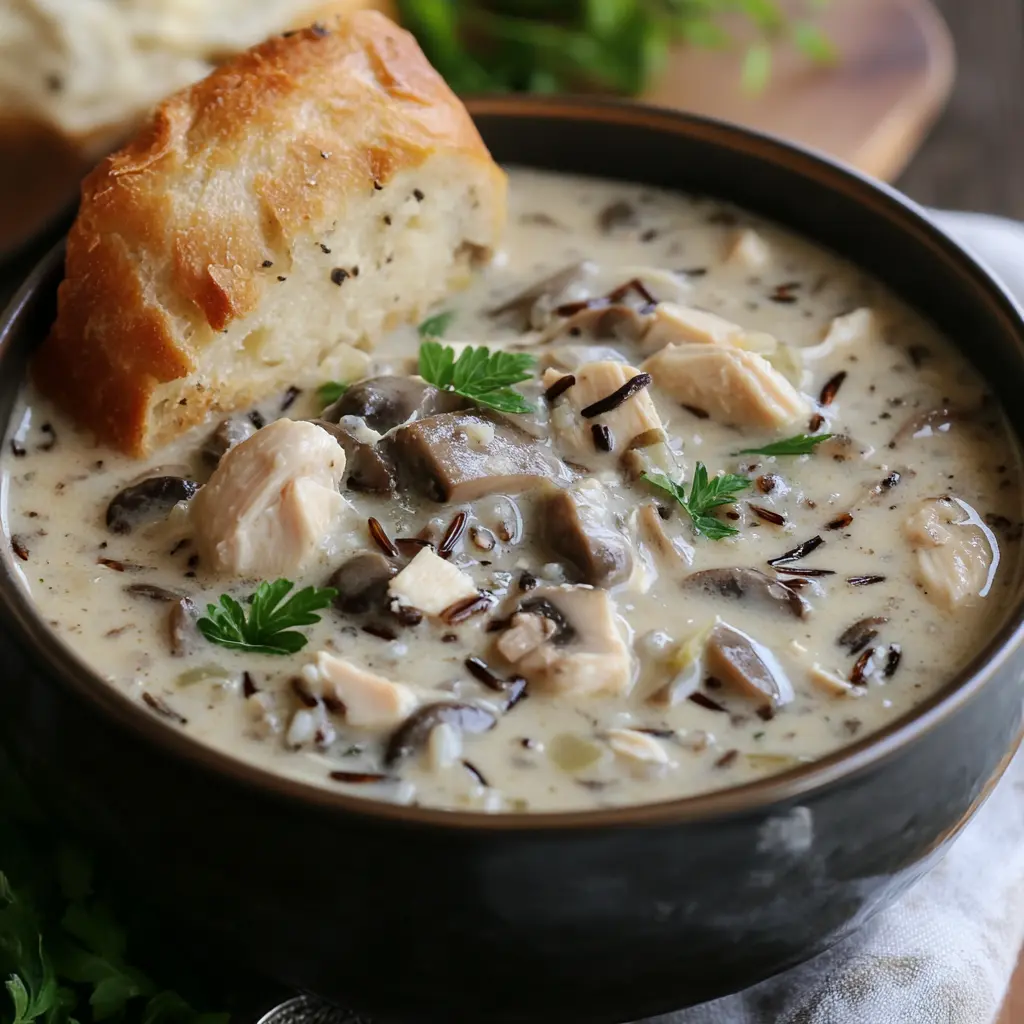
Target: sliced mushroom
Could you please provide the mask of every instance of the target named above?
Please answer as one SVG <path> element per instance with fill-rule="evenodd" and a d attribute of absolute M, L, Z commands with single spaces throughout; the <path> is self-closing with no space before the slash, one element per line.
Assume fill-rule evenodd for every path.
<path fill-rule="evenodd" d="M 652 375 L 657 386 L 680 403 L 701 408 L 717 421 L 732 426 L 776 430 L 806 419 L 810 413 L 810 403 L 764 357 L 753 352 L 717 345 L 688 344 L 669 345 L 644 362 L 642 368 Z"/>
<path fill-rule="evenodd" d="M 365 425 L 363 420 L 356 421 L 364 426 L 362 430 L 354 423 L 355 417 L 345 417 L 338 424 L 316 419 L 311 421 L 329 433 L 346 452 L 346 484 L 351 490 L 374 493 L 393 494 L 396 486 L 396 471 L 388 446 L 377 432 Z"/>
<path fill-rule="evenodd" d="M 391 736 L 387 744 L 384 759 L 386 765 L 393 765 L 423 747 L 434 730 L 441 725 L 451 726 L 462 734 L 479 734 L 493 729 L 497 722 L 496 715 L 488 709 L 474 704 L 451 702 L 438 702 L 421 707 L 411 714 Z"/>
<path fill-rule="evenodd" d="M 776 708 L 792 701 L 794 694 L 793 687 L 781 665 L 769 649 L 741 631 L 724 622 L 718 622 L 712 628 L 707 638 L 704 652 L 705 666 L 709 674 L 747 699 Z"/>
<path fill-rule="evenodd" d="M 570 265 L 542 280 L 498 306 L 488 311 L 488 316 L 497 319 L 507 319 L 515 324 L 519 330 L 542 329 L 550 317 L 551 312 L 572 286 L 595 274 L 597 269 L 594 264 L 584 261 Z"/>
<path fill-rule="evenodd" d="M 543 615 L 556 623 L 556 632 L 531 650 L 514 659 L 515 671 L 527 679 L 531 687 L 552 693 L 585 696 L 627 693 L 632 685 L 633 677 L 631 656 L 623 638 L 614 602 L 606 591 L 579 586 L 539 587 L 520 606 L 522 611 Z M 495 645 L 501 653 L 502 641 L 500 634 Z"/>
<path fill-rule="evenodd" d="M 879 627 L 885 624 L 889 621 L 886 617 L 874 616 L 862 619 L 854 623 L 841 634 L 837 641 L 838 646 L 846 647 L 851 655 L 858 654 L 878 635 Z"/>
<path fill-rule="evenodd" d="M 345 452 L 325 430 L 314 424 L 283 419 L 270 424 L 228 452 L 208 482 L 196 495 L 189 509 L 202 566 L 213 572 L 268 578 L 302 569 L 319 553 L 334 521 L 347 506 L 339 491 L 346 463 Z"/>
<path fill-rule="evenodd" d="M 325 651 L 316 654 L 315 662 L 304 667 L 302 671 L 302 679 L 314 697 L 323 697 L 328 706 L 341 706 L 345 720 L 353 728 L 381 731 L 393 728 L 410 714 L 418 702 L 417 695 L 410 687 L 387 679 Z"/>
<path fill-rule="evenodd" d="M 916 555 L 918 580 L 929 600 L 938 607 L 951 611 L 988 594 L 999 563 L 999 548 L 995 535 L 967 503 L 955 497 L 941 497 L 921 501 L 904 523 L 904 534 Z"/>
<path fill-rule="evenodd" d="M 594 586 L 610 587 L 627 579 L 632 571 L 633 560 L 628 540 L 616 526 L 607 491 L 598 480 L 588 479 L 556 492 L 539 506 L 544 541 L 558 556 L 567 560 L 579 571 L 582 582 Z"/>
<path fill-rule="evenodd" d="M 139 583 L 125 586 L 124 591 L 133 596 L 147 599 L 155 602 L 168 603 L 179 601 L 185 596 L 183 593 L 151 584 Z"/>
<path fill-rule="evenodd" d="M 338 400 L 321 414 L 320 419 L 329 423 L 338 423 L 346 416 L 360 417 L 370 429 L 382 434 L 410 420 L 452 411 L 465 407 L 465 400 L 451 392 L 443 391 L 415 377 L 391 375 L 385 375 L 365 379 L 352 384 Z"/>
<path fill-rule="evenodd" d="M 127 534 L 139 526 L 165 518 L 178 503 L 191 500 L 199 488 L 196 482 L 176 476 L 154 476 L 123 489 L 109 503 L 106 514 L 106 526 L 114 533 Z"/>
<path fill-rule="evenodd" d="M 224 419 L 209 436 L 202 446 L 201 453 L 204 460 L 208 463 L 216 466 L 227 452 L 236 445 L 248 439 L 258 429 L 248 416 L 235 416 Z"/>
<path fill-rule="evenodd" d="M 714 596 L 754 603 L 784 611 L 800 618 L 804 618 L 810 609 L 800 595 L 781 581 L 755 569 L 740 567 L 729 567 L 704 570 L 691 574 L 682 581 L 683 588 L 698 590 L 709 596 Z"/>
<path fill-rule="evenodd" d="M 965 411 L 945 406 L 940 406 L 916 414 L 906 421 L 894 435 L 890 444 L 891 448 L 896 447 L 911 439 L 924 439 L 946 434 L 952 429 L 955 423 L 967 418 Z"/>
<path fill-rule="evenodd" d="M 397 572 L 396 567 L 382 554 L 375 552 L 364 552 L 351 557 L 331 575 L 328 586 L 338 591 L 334 603 L 340 611 L 349 614 L 362 614 L 370 611 L 384 609 L 388 598 L 388 584 Z"/>
<path fill-rule="evenodd" d="M 183 657 L 192 653 L 200 647 L 203 639 L 197 627 L 197 611 L 194 603 L 190 598 L 184 597 L 177 601 L 170 610 L 167 622 L 168 638 L 172 655 L 176 657 Z"/>
<path fill-rule="evenodd" d="M 594 414 L 594 406 L 622 391 L 630 382 L 643 378 L 641 372 L 628 364 L 611 361 L 586 363 L 574 373 L 575 383 L 556 399 L 550 418 L 558 448 L 565 457 L 583 466 L 596 467 L 608 463 L 609 452 L 615 460 L 632 448 L 656 444 L 664 440 L 664 429 L 653 400 L 645 386 L 639 387 L 608 411 Z M 594 427 L 607 430 L 609 439 L 608 447 L 598 447 L 595 438 Z M 543 382 L 548 388 L 564 375 L 550 368 L 544 375 Z"/>
<path fill-rule="evenodd" d="M 543 484 L 548 480 L 569 479 L 565 467 L 529 435 L 507 423 L 480 413 L 468 412 L 439 415 L 414 422 L 398 429 L 393 436 L 393 445 L 402 484 L 414 487 L 436 501 L 465 503 L 493 493 L 517 493 Z"/>
<path fill-rule="evenodd" d="M 440 557 L 428 548 L 423 548 L 407 566 L 388 583 L 388 595 L 401 606 L 414 608 L 428 615 L 438 616 L 461 601 L 468 600 L 478 595 L 478 590 L 472 578 L 451 562 Z"/>
<path fill-rule="evenodd" d="M 648 503 L 641 506 L 637 513 L 637 530 L 641 541 L 648 546 L 659 562 L 671 568 L 688 567 L 692 562 L 695 548 L 682 537 L 670 537 L 665 529 L 665 522 L 662 518 L 656 505 Z"/>

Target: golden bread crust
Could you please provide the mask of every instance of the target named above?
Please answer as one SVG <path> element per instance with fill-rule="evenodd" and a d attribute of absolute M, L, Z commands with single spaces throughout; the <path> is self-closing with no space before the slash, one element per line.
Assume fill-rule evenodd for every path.
<path fill-rule="evenodd" d="M 293 241 L 336 225 L 351 203 L 367 201 L 397 173 L 417 167 L 438 154 L 469 162 L 494 186 L 493 236 L 496 240 L 503 217 L 504 181 L 464 108 L 427 61 L 412 36 L 375 11 L 362 12 L 277 37 L 228 61 L 200 82 L 163 102 L 132 142 L 103 161 L 83 182 L 80 212 L 68 238 L 65 279 L 59 288 L 57 320 L 33 363 L 37 386 L 102 441 L 135 455 L 201 421 L 210 409 L 229 406 L 196 385 L 197 396 L 174 411 L 172 429 L 151 420 L 154 389 L 194 373 L 203 346 L 257 309 L 279 276 L 266 265 L 285 266 Z"/>

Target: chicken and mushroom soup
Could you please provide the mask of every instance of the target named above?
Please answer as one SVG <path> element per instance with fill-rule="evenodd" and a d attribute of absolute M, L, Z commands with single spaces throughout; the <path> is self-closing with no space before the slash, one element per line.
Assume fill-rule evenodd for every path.
<path fill-rule="evenodd" d="M 190 434 L 142 463 L 99 448 L 26 388 L 5 451 L 5 521 L 24 583 L 51 628 L 104 679 L 193 737 L 272 771 L 374 799 L 501 812 L 588 808 L 664 800 L 727 787 L 819 758 L 885 725 L 938 691 L 993 631 L 1017 581 L 1021 510 L 1019 453 L 999 408 L 976 373 L 935 330 L 853 266 L 717 200 L 514 169 L 505 249 L 478 280 L 419 326 L 396 331 L 371 354 L 352 353 L 345 376 L 313 393 L 294 390 Z"/>

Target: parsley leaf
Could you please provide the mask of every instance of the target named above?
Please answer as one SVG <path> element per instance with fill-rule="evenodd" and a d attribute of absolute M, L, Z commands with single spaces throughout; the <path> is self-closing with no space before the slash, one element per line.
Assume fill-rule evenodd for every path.
<path fill-rule="evenodd" d="M 733 503 L 736 494 L 750 487 L 750 479 L 730 474 L 708 478 L 707 468 L 699 461 L 695 467 L 688 496 L 682 483 L 678 483 L 659 473 L 644 474 L 643 479 L 671 495 L 689 515 L 695 530 L 698 534 L 712 540 L 719 540 L 739 533 L 737 529 L 726 524 L 710 513 L 714 508 Z"/>
<path fill-rule="evenodd" d="M 258 653 L 285 655 L 295 653 L 309 642 L 306 636 L 291 629 L 296 626 L 316 624 L 320 618 L 315 612 L 328 606 L 338 593 L 332 588 L 306 587 L 285 600 L 294 585 L 290 580 L 280 579 L 272 583 L 263 581 L 249 600 L 249 615 L 231 595 L 221 595 L 219 608 L 211 603 L 207 607 L 207 616 L 198 620 L 197 626 L 206 640 L 223 646 Z"/>
<path fill-rule="evenodd" d="M 62 841 L 62 828 L 47 819 L 36 805 L 5 757 L 0 752 L 0 981 L 0 1024 L 94 1024 L 114 1016 L 122 1024 L 229 1024 L 227 1015 L 199 1014 L 179 993 L 160 990 L 155 981 L 128 960 L 128 933 L 111 914 L 102 878 L 94 879 L 92 860 L 82 849 Z"/>
<path fill-rule="evenodd" d="M 331 405 L 337 401 L 349 389 L 349 384 L 343 382 L 333 381 L 328 381 L 318 387 L 316 392 L 318 399 L 324 407 Z"/>
<path fill-rule="evenodd" d="M 454 350 L 435 341 L 426 341 L 420 346 L 419 361 L 419 375 L 426 381 L 441 389 L 454 392 L 480 405 L 506 413 L 529 413 L 534 409 L 511 385 L 530 379 L 535 358 L 527 354 L 488 350 L 485 346 L 467 348 L 455 359 Z"/>
<path fill-rule="evenodd" d="M 448 310 L 439 313 L 423 321 L 418 328 L 419 336 L 425 338 L 429 337 L 436 338 L 443 337 L 456 315 L 454 311 Z"/>
<path fill-rule="evenodd" d="M 743 449 L 733 454 L 738 455 L 751 454 L 769 456 L 795 456 L 813 453 L 814 449 L 820 444 L 835 436 L 827 433 L 814 435 L 800 434 L 765 446 L 761 448 Z"/>

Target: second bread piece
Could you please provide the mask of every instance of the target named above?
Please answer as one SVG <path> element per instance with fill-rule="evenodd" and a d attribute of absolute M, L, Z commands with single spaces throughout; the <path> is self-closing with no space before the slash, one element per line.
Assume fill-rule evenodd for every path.
<path fill-rule="evenodd" d="M 60 288 L 57 322 L 34 362 L 38 386 L 102 441 L 134 454 L 143 455 L 214 413 L 243 408 L 287 385 L 310 386 L 361 365 L 354 347 L 370 347 L 389 328 L 418 316 L 450 288 L 466 282 L 470 266 L 490 257 L 504 223 L 506 179 L 489 155 L 464 108 L 430 66 L 412 37 L 379 14 L 363 12 L 329 26 L 273 38 L 163 103 L 133 143 L 104 161 L 84 182 L 81 211 L 68 239 L 67 276 Z"/>

